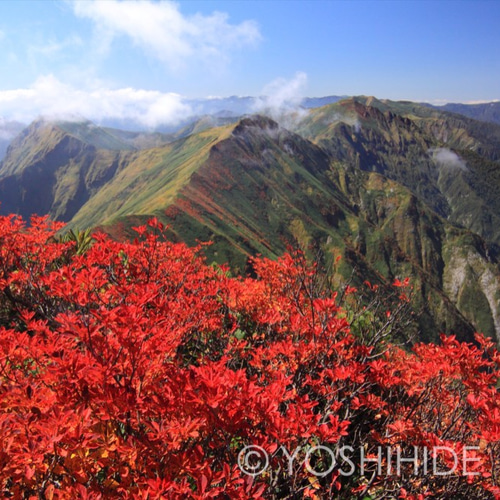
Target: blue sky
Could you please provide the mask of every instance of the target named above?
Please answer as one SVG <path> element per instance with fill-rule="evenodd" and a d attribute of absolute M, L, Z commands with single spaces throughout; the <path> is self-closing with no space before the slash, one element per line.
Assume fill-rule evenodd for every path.
<path fill-rule="evenodd" d="M 496 100 L 500 98 L 500 1 L 368 1 L 284 0 L 168 1 L 150 0 L 122 2 L 118 0 L 0 0 L 0 116 L 27 120 L 38 114 L 83 114 L 98 119 L 113 115 L 121 117 L 136 113 L 144 122 L 154 125 L 162 121 L 174 121 L 190 110 L 184 98 L 215 96 L 277 94 L 293 100 L 303 96 L 348 95 L 374 95 L 380 98 L 435 102 L 468 102 Z"/>

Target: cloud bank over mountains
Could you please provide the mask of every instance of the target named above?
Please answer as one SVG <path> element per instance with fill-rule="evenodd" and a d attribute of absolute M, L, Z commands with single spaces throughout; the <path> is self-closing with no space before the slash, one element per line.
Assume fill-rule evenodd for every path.
<path fill-rule="evenodd" d="M 68 12 L 85 25 L 87 31 L 65 33 L 66 38 L 57 37 L 48 39 L 36 46 L 30 43 L 28 50 L 29 58 L 41 70 L 31 84 L 15 89 L 0 90 L 0 117 L 21 122 L 26 124 L 39 117 L 50 119 L 73 120 L 89 119 L 99 124 L 122 124 L 150 129 L 174 126 L 193 116 L 223 112 L 238 115 L 246 113 L 265 113 L 288 126 L 305 114 L 300 105 L 305 95 L 308 79 L 305 72 L 297 72 L 290 78 L 276 78 L 261 88 L 261 96 L 242 99 L 221 97 L 206 101 L 203 95 L 190 99 L 178 92 L 169 92 L 167 84 L 156 90 L 154 85 L 146 87 L 102 77 L 104 69 L 115 64 L 117 58 L 130 65 L 130 75 L 141 73 L 141 67 L 133 65 L 133 52 L 145 57 L 148 62 L 146 69 L 156 68 L 159 74 L 164 74 L 167 82 L 173 80 L 179 75 L 185 79 L 203 81 L 215 72 L 220 79 L 230 70 L 232 59 L 239 50 L 257 47 L 264 38 L 256 21 L 246 18 L 232 23 L 227 13 L 217 11 L 207 14 L 186 12 L 185 6 L 169 0 L 156 1 L 148 0 L 107 1 L 69 0 L 64 5 Z M 54 71 L 43 64 L 63 55 L 71 63 Z M 81 50 L 82 59 L 72 50 Z"/>
<path fill-rule="evenodd" d="M 207 112 L 203 100 L 189 99 L 178 94 L 158 91 L 130 88 L 109 89 L 102 85 L 87 89 L 79 89 L 62 82 L 53 75 L 47 75 L 37 79 L 33 85 L 23 89 L 0 91 L 0 116 L 27 124 L 38 117 L 51 119 L 74 120 L 89 119 L 97 123 L 101 123 L 113 120 L 126 121 L 153 129 L 162 125 L 176 125 L 192 115 L 201 115 Z M 248 99 L 248 112 L 265 112 L 278 119 L 286 119 L 287 116 L 300 114 L 300 106 L 307 81 L 307 74 L 299 73 L 289 80 L 281 78 L 272 82 L 264 89 L 266 96 Z"/>
<path fill-rule="evenodd" d="M 99 122 L 114 120 L 131 121 L 144 127 L 154 128 L 163 125 L 174 125 L 197 112 L 187 98 L 168 90 L 173 87 L 184 88 L 179 82 L 189 81 L 202 82 L 211 74 L 221 78 L 228 72 L 234 56 L 241 50 L 256 47 L 262 38 L 258 24 L 250 18 L 231 23 L 228 13 L 215 11 L 209 14 L 181 12 L 181 4 L 168 0 L 157 1 L 149 0 L 106 1 L 68 0 L 61 4 L 60 10 L 79 21 L 78 30 L 48 35 L 39 33 L 23 45 L 17 43 L 18 36 L 13 32 L 8 34 L 9 44 L 1 48 L 12 51 L 11 58 L 25 61 L 26 74 L 35 74 L 28 82 L 17 87 L 0 90 L 0 117 L 27 123 L 40 116 L 52 119 L 76 119 L 84 117 Z M 145 86 L 136 75 L 149 72 L 154 67 L 163 85 L 156 85 L 148 81 Z M 118 67 L 123 76 L 114 78 L 106 69 Z M 7 36 L 0 29 L 0 41 Z"/>
<path fill-rule="evenodd" d="M 108 89 L 103 87 L 92 89 L 77 89 L 60 81 L 52 75 L 40 77 L 30 88 L 4 91 L 0 91 L 0 108 L 2 116 L 15 120 L 27 123 L 40 116 L 52 119 L 59 119 L 70 120 L 86 118 L 100 122 L 107 119 L 124 120 L 133 120 L 145 126 L 153 128 L 161 124 L 174 124 L 193 113 L 189 104 L 184 103 L 182 97 L 178 94 L 129 88 L 115 89 Z"/>

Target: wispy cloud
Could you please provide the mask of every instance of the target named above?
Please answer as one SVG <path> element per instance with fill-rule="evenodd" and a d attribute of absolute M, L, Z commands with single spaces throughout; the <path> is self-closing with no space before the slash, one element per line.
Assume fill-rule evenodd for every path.
<path fill-rule="evenodd" d="M 78 36 L 74 35 L 62 41 L 58 41 L 53 39 L 43 44 L 35 45 L 31 45 L 28 47 L 28 51 L 31 56 L 40 56 L 50 57 L 58 55 L 63 52 L 67 51 L 70 47 L 82 47 L 84 44 L 83 40 Z"/>
<path fill-rule="evenodd" d="M 101 87 L 97 87 L 90 90 L 82 90 L 63 83 L 53 76 L 49 75 L 39 78 L 32 86 L 23 89 L 0 91 L 0 108 L 5 116 L 25 123 L 29 122 L 38 116 L 60 119 L 80 119 L 84 117 L 99 122 L 105 120 L 127 120 L 134 121 L 146 127 L 154 127 L 164 124 L 175 124 L 191 114 L 191 109 L 178 94 L 127 88 L 116 89 L 112 90 Z"/>
<path fill-rule="evenodd" d="M 106 34 L 106 39 L 101 40 L 101 46 L 109 46 L 116 37 L 126 36 L 149 55 L 154 57 L 166 64 L 169 69 L 176 70 L 184 68 L 188 63 L 201 60 L 209 65 L 220 64 L 224 61 L 228 61 L 230 52 L 236 48 L 255 44 L 262 38 L 257 24 L 250 19 L 239 24 L 230 24 L 227 14 L 216 11 L 210 15 L 197 14 L 192 16 L 182 15 L 178 4 L 167 0 L 158 2 L 130 0 L 124 1 L 112 0 L 102 1 L 76 0 L 72 3 L 75 14 L 80 17 L 91 19 L 100 37 Z"/>
<path fill-rule="evenodd" d="M 447 148 L 435 148 L 428 151 L 432 156 L 435 162 L 440 166 L 458 169 L 463 170 L 467 170 L 466 162 L 455 153 Z"/>
<path fill-rule="evenodd" d="M 255 106 L 255 111 L 266 114 L 281 122 L 286 126 L 290 127 L 294 121 L 303 117 L 307 112 L 300 107 L 307 84 L 307 74 L 303 72 L 297 72 L 294 77 L 288 80 L 283 78 L 279 78 L 273 81 L 264 88 L 263 92 L 264 96 L 257 99 Z"/>
<path fill-rule="evenodd" d="M 344 123 L 352 127 L 356 133 L 359 133 L 361 129 L 361 124 L 357 114 L 353 114 L 341 113 L 337 112 L 330 115 L 329 113 L 323 121 L 324 125 L 328 125 L 340 123 Z"/>
<path fill-rule="evenodd" d="M 13 139 L 19 132 L 19 130 L 15 129 L 16 130 L 3 129 L 1 128 L 2 126 L 0 122 L 0 141 L 9 141 Z M 1 152 L 1 147 L 0 150 Z"/>

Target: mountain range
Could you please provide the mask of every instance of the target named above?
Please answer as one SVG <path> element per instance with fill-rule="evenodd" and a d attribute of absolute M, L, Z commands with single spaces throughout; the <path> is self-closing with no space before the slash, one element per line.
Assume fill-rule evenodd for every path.
<path fill-rule="evenodd" d="M 246 96 L 216 97 L 200 99 L 186 99 L 182 101 L 187 111 L 186 117 L 179 122 L 158 124 L 153 132 L 176 134 L 179 130 L 188 128 L 200 120 L 210 118 L 215 120 L 240 117 L 245 115 L 259 113 L 282 116 L 283 107 L 288 111 L 294 108 L 298 110 L 309 110 L 337 102 L 349 96 L 331 96 L 286 100 L 274 97 L 264 96 L 258 97 Z M 423 103 L 421 105 L 440 110 L 457 113 L 477 120 L 500 124 L 500 101 L 474 104 L 450 103 L 439 106 Z M 127 131 L 131 130 L 152 133 L 151 127 L 132 117 L 119 119 L 115 118 L 103 118 L 98 122 L 101 127 Z M 0 117 L 0 161 L 4 156 L 7 148 L 11 140 L 28 124 Z M 78 122 L 87 120 L 81 117 L 72 117 L 69 121 Z"/>
<path fill-rule="evenodd" d="M 464 115 L 477 120 L 500 124 L 500 101 L 491 102 L 474 104 L 449 103 L 435 108 Z"/>
<path fill-rule="evenodd" d="M 210 262 L 228 262 L 236 273 L 250 269 L 249 257 L 258 254 L 276 258 L 291 244 L 322 260 L 326 267 L 340 254 L 344 258 L 334 271 L 338 282 L 352 279 L 356 286 L 367 280 L 388 288 L 395 279 L 410 276 L 414 289 L 415 326 L 421 340 L 434 340 L 441 331 L 469 340 L 476 329 L 500 340 L 500 125 L 489 121 L 480 121 L 461 114 L 411 102 L 395 102 L 368 97 L 332 98 L 310 102 L 309 108 L 290 111 L 277 122 L 274 115 L 222 112 L 197 118 L 172 131 L 132 132 L 96 125 L 88 121 L 70 122 L 37 120 L 11 139 L 0 166 L 1 213 L 17 213 L 27 218 L 34 212 L 67 222 L 69 228 L 99 228 L 118 238 L 134 237 L 133 228 L 154 215 L 168 226 L 169 237 L 192 244 L 200 240 L 213 242 L 205 251 Z"/>

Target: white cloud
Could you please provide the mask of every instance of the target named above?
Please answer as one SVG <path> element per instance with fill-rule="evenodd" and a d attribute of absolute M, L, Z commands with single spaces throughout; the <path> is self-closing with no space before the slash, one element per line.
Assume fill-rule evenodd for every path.
<path fill-rule="evenodd" d="M 287 127 L 292 127 L 294 122 L 301 119 L 308 112 L 299 106 L 304 98 L 304 92 L 307 85 L 307 74 L 303 72 L 297 72 L 293 78 L 289 80 L 279 78 L 273 81 L 265 87 L 263 92 L 264 96 L 257 99 L 255 106 L 255 112 L 265 113 L 280 122 Z"/>
<path fill-rule="evenodd" d="M 236 25 L 230 24 L 226 13 L 215 12 L 207 16 L 200 14 L 185 16 L 180 12 L 179 4 L 167 0 L 158 2 L 131 0 L 124 1 L 112 0 L 103 1 L 75 0 L 73 6 L 75 15 L 91 19 L 101 37 L 105 34 L 104 46 L 111 44 L 114 38 L 123 35 L 130 37 L 134 44 L 175 70 L 182 68 L 191 60 L 201 60 L 209 64 L 220 64 L 228 59 L 229 53 L 232 49 L 257 43 L 261 37 L 258 27 L 254 21 L 248 20 Z"/>
<path fill-rule="evenodd" d="M 0 128 L 0 140 L 7 141 L 9 141 L 14 138 L 17 134 L 17 132 L 6 130 Z M 1 124 L 0 126 L 1 128 Z"/>
<path fill-rule="evenodd" d="M 453 168 L 457 168 L 461 170 L 467 170 L 466 162 L 455 153 L 447 148 L 435 148 L 429 150 L 429 153 L 432 154 L 434 160 L 437 164 L 441 166 Z"/>
<path fill-rule="evenodd" d="M 53 76 L 49 75 L 39 78 L 30 88 L 4 91 L 0 91 L 0 107 L 3 115 L 15 120 L 27 123 L 40 115 L 48 118 L 65 119 L 86 118 L 99 122 L 107 119 L 132 120 L 148 127 L 154 127 L 164 124 L 175 124 L 191 114 L 191 109 L 178 94 L 126 88 L 112 90 L 100 87 L 89 90 L 80 90 L 63 83 Z"/>
<path fill-rule="evenodd" d="M 0 118 L 0 141 L 10 141 L 14 136 L 15 138 L 16 133 L 4 128 L 4 124 Z"/>
<path fill-rule="evenodd" d="M 302 72 L 297 72 L 293 78 L 289 80 L 283 78 L 279 78 L 273 81 L 265 87 L 263 92 L 265 96 L 262 100 L 262 104 L 272 109 L 294 108 L 299 105 L 304 97 L 303 92 L 307 84 L 307 74 Z"/>

